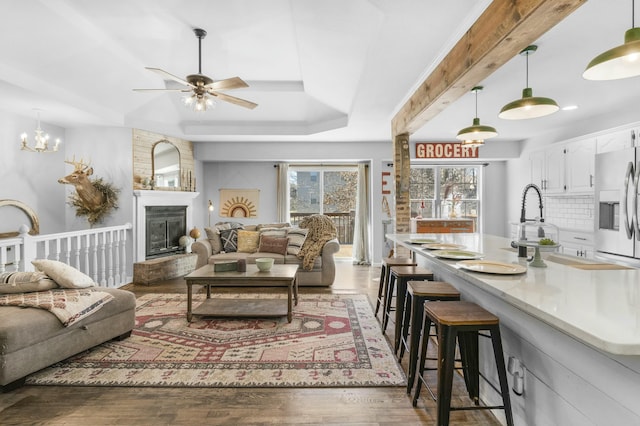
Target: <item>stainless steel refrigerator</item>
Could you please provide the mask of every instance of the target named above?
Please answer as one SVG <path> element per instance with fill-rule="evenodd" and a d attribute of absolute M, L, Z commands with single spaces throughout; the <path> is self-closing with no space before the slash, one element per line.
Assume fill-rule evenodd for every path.
<path fill-rule="evenodd" d="M 596 182 L 595 186 L 596 204 L 596 254 L 605 257 L 614 256 L 623 256 L 632 261 L 640 260 L 640 226 L 638 218 L 638 195 L 640 172 L 640 153 L 636 147 L 596 155 Z"/>

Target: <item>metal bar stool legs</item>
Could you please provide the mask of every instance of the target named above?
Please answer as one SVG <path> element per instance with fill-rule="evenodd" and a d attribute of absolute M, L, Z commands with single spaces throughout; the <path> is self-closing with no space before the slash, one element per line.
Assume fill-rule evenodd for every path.
<path fill-rule="evenodd" d="M 414 385 L 417 366 L 420 337 L 422 333 L 429 334 L 429 330 L 422 330 L 424 313 L 424 303 L 427 301 L 453 301 L 460 300 L 460 294 L 455 287 L 448 283 L 439 281 L 409 281 L 407 285 L 407 290 L 405 308 L 405 313 L 403 321 L 400 349 L 397 361 L 401 362 L 406 348 L 409 353 L 409 359 L 407 375 L 407 393 L 410 393 Z"/>
<path fill-rule="evenodd" d="M 451 411 L 474 409 L 504 409 L 507 425 L 513 426 L 513 419 L 498 318 L 474 303 L 462 301 L 443 301 L 441 302 L 425 302 L 424 307 L 423 330 L 428 330 L 432 323 L 436 326 L 438 343 L 437 389 L 435 398 L 437 403 L 437 425 L 448 425 Z M 481 331 L 489 332 L 491 340 L 500 386 L 499 392 L 502 398 L 502 406 L 480 406 L 478 395 L 479 386 L 478 355 L 478 337 Z M 456 340 L 460 349 L 463 361 L 463 369 L 469 394 L 475 405 L 462 407 L 451 407 L 451 397 L 454 369 Z M 424 377 L 425 363 L 429 339 L 428 332 L 423 332 L 420 350 L 419 366 L 415 376 L 418 380 L 412 404 L 417 405 L 422 384 L 429 388 Z"/>
<path fill-rule="evenodd" d="M 386 293 L 386 289 L 388 286 L 390 274 L 390 267 L 397 266 L 405 265 L 409 266 L 417 264 L 412 259 L 404 257 L 389 257 L 382 259 L 381 270 L 376 306 L 374 315 L 377 317 L 380 308 L 384 303 Z M 384 320 L 384 313 L 383 318 Z"/>
<path fill-rule="evenodd" d="M 394 352 L 397 354 L 400 348 L 400 345 L 405 307 L 405 303 L 408 281 L 413 280 L 433 280 L 434 275 L 431 270 L 417 266 L 396 266 L 391 268 L 391 272 L 390 283 L 396 283 L 397 287 L 396 291 L 395 322 L 394 345 Z"/>

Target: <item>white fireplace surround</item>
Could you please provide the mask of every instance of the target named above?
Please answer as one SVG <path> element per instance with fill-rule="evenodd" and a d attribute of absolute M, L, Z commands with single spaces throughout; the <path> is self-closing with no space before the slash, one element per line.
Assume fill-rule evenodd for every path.
<path fill-rule="evenodd" d="M 186 218 L 187 230 L 193 229 L 193 201 L 200 194 L 196 192 L 168 191 L 134 190 L 134 215 L 135 219 L 134 240 L 134 262 L 141 262 L 146 260 L 145 247 L 146 236 L 145 209 L 148 206 L 186 206 Z"/>

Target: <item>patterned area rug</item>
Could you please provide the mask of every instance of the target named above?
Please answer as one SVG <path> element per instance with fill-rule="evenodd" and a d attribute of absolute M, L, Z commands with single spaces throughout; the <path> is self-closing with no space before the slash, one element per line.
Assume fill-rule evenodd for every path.
<path fill-rule="evenodd" d="M 131 337 L 122 341 L 108 342 L 32 375 L 27 380 L 27 384 L 40 385 L 112 386 L 198 387 L 336 387 L 405 386 L 406 380 L 372 311 L 366 295 L 301 295 L 292 323 L 287 322 L 286 317 L 269 319 L 228 319 L 195 317 L 189 325 L 186 320 L 186 294 L 148 294 L 137 299 L 136 327 Z M 212 296 L 227 298 L 281 298 L 285 295 L 225 294 Z M 205 296 L 194 294 L 194 306 Z"/>

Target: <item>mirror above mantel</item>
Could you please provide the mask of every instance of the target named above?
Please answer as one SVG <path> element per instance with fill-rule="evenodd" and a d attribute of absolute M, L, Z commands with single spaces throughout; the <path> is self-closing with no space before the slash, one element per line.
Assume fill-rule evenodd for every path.
<path fill-rule="evenodd" d="M 181 187 L 180 176 L 181 178 L 180 153 L 177 147 L 172 143 L 167 140 L 162 140 L 153 145 L 152 156 L 152 167 L 154 187 L 157 189 L 169 188 L 167 189 L 175 190 Z"/>
<path fill-rule="evenodd" d="M 142 190 L 171 191 L 193 192 L 197 190 L 194 174 L 194 166 L 193 143 L 189 141 L 134 128 L 132 141 L 133 149 L 133 190 Z"/>

